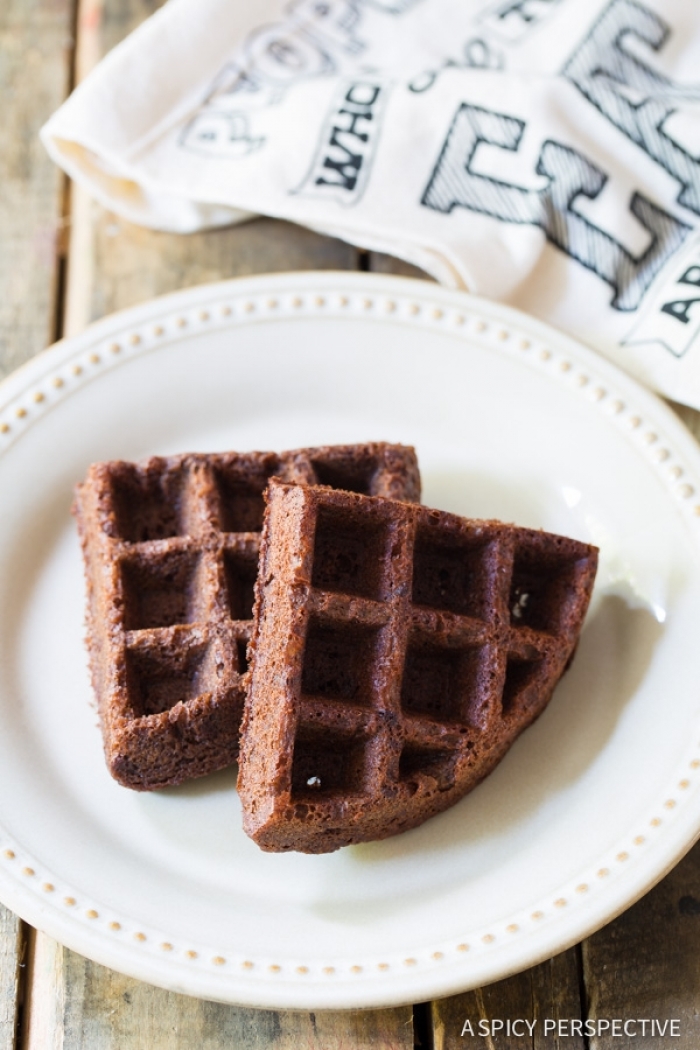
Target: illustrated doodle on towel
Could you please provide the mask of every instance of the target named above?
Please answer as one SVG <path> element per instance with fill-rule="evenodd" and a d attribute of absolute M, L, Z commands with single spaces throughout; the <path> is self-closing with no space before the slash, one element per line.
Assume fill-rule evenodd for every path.
<path fill-rule="evenodd" d="M 408 87 L 411 92 L 420 94 L 433 87 L 441 73 L 448 69 L 488 69 L 501 70 L 507 68 L 507 55 L 500 43 L 504 41 L 508 44 L 518 44 L 544 21 L 563 0 L 500 0 L 497 4 L 490 7 L 477 16 L 474 24 L 479 34 L 468 36 L 461 45 L 461 53 L 456 57 L 447 55 L 440 65 L 423 71 L 409 81 Z M 489 38 L 492 33 L 497 37 L 496 42 Z"/>
<path fill-rule="evenodd" d="M 266 137 L 255 135 L 251 129 L 250 110 L 280 103 L 291 85 L 310 78 L 334 75 L 342 71 L 344 58 L 361 54 L 367 46 L 357 32 L 362 22 L 363 8 L 370 7 L 390 15 L 399 15 L 425 0 L 295 0 L 286 7 L 286 21 L 254 30 L 244 42 L 241 55 L 223 69 L 217 77 L 200 110 L 183 130 L 180 142 L 186 149 L 216 157 L 229 159 L 245 156 L 263 145 Z"/>
<path fill-rule="evenodd" d="M 388 88 L 378 83 L 363 81 L 344 85 L 323 126 L 311 168 L 298 192 L 329 197 L 345 205 L 358 203 L 367 182 L 372 160 L 379 137 Z"/>
<path fill-rule="evenodd" d="M 564 0 L 501 0 L 478 16 L 477 21 L 509 42 L 517 42 L 532 29 L 544 21 Z"/>
<path fill-rule="evenodd" d="M 677 84 L 642 61 L 625 45 L 628 37 L 646 44 L 656 52 L 668 41 L 670 26 L 648 8 L 628 0 L 612 0 L 579 48 L 564 68 L 564 74 L 604 116 L 659 164 L 682 185 L 677 202 L 700 215 L 700 163 L 669 130 L 683 103 L 700 103 L 700 86 Z M 640 97 L 633 102 L 629 97 L 630 91 Z"/>
<path fill-rule="evenodd" d="M 629 199 L 629 211 L 650 235 L 648 246 L 636 257 L 610 234 L 576 211 L 577 198 L 596 199 L 609 177 L 581 153 L 564 144 L 549 140 L 543 141 L 534 173 L 547 179 L 545 186 L 535 189 L 508 183 L 475 171 L 478 150 L 481 143 L 517 152 L 526 126 L 523 120 L 463 103 L 457 111 L 421 202 L 425 206 L 447 213 L 459 206 L 507 222 L 540 226 L 548 240 L 614 288 L 611 306 L 618 311 L 636 311 L 653 281 L 693 228 L 635 191 Z M 671 29 L 654 12 L 629 0 L 612 0 L 564 68 L 564 74 L 597 109 L 681 184 L 678 203 L 700 214 L 700 165 L 663 127 L 679 112 L 678 103 L 700 102 L 700 87 L 679 85 L 642 62 L 625 44 L 630 36 L 658 50 L 667 40 Z M 687 322 L 684 308 L 665 303 L 659 309 Z M 633 103 L 625 92 L 634 91 L 639 99 Z"/>
<path fill-rule="evenodd" d="M 469 68 L 498 70 L 507 68 L 507 55 L 500 43 L 517 44 L 541 24 L 563 0 L 501 0 L 488 8 L 476 17 L 474 24 L 479 33 L 466 38 L 461 46 L 461 55 L 446 56 L 440 66 L 423 71 L 409 82 L 408 89 L 415 93 L 421 93 L 433 86 L 441 72 L 447 69 Z M 495 35 L 496 41 L 489 39 L 491 34 Z"/>
<path fill-rule="evenodd" d="M 580 153 L 560 143 L 548 140 L 542 143 L 535 174 L 546 177 L 546 184 L 538 190 L 512 184 L 476 172 L 473 168 L 480 144 L 495 145 L 508 150 L 517 150 L 525 128 L 525 121 L 462 103 L 456 114 L 421 203 L 440 212 L 449 213 L 456 207 L 463 207 L 509 223 L 528 224 L 540 227 L 551 242 L 612 286 L 614 294 L 611 304 L 617 310 L 631 311 L 637 309 L 648 287 L 665 262 L 679 247 L 691 229 L 637 192 L 632 195 L 628 209 L 651 235 L 651 245 L 636 258 L 612 236 L 575 210 L 579 196 L 596 199 L 608 177 Z"/>
<path fill-rule="evenodd" d="M 691 243 L 674 257 L 668 265 L 666 278 L 644 304 L 628 336 L 622 341 L 624 345 L 635 348 L 656 345 L 678 358 L 684 357 L 700 333 L 700 247 L 696 241 Z"/>

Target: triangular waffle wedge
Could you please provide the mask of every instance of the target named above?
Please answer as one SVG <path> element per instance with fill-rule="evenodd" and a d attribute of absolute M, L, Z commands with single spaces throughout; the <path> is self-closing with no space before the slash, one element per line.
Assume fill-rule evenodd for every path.
<path fill-rule="evenodd" d="M 419 473 L 413 448 L 376 443 L 297 450 L 285 453 L 195 454 L 151 459 L 139 464 L 116 461 L 93 465 L 76 491 L 75 510 L 83 549 L 88 590 L 87 626 L 92 679 L 101 719 L 107 765 L 118 782 L 135 789 L 150 789 L 169 785 L 225 767 L 235 761 L 247 678 L 246 650 L 252 628 L 253 595 L 264 509 L 263 492 L 272 474 L 300 484 L 322 484 L 405 500 L 420 499 Z"/>
<path fill-rule="evenodd" d="M 246 832 L 265 850 L 322 853 L 353 843 L 381 839 L 418 825 L 459 800 L 491 771 L 523 729 L 541 713 L 573 655 L 589 601 L 597 564 L 597 549 L 571 539 L 496 522 L 468 520 L 423 507 L 314 487 L 306 488 L 274 481 L 270 482 L 257 588 L 251 680 L 242 727 L 239 784 Z"/>

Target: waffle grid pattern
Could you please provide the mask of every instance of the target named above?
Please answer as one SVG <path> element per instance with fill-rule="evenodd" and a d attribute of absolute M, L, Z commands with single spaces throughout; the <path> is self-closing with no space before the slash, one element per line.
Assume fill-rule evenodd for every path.
<path fill-rule="evenodd" d="M 519 733 L 541 711 L 572 654 L 590 595 L 596 563 L 594 549 L 565 538 L 498 523 L 470 521 L 424 508 L 374 500 L 318 488 L 299 493 L 273 481 L 262 557 L 274 582 L 258 594 L 259 636 L 243 745 L 247 761 L 254 760 L 263 783 L 275 781 L 271 768 L 286 768 L 272 809 L 261 810 L 253 776 L 241 768 L 240 786 L 249 830 L 263 848 L 318 851 L 406 829 L 456 800 L 486 774 Z M 277 697 L 278 749 L 267 772 L 255 757 L 256 734 L 271 715 L 264 699 L 284 669 L 293 685 Z M 293 643 L 281 658 L 269 642 L 279 624 Z"/>
<path fill-rule="evenodd" d="M 303 450 L 278 455 L 265 453 L 180 456 L 137 464 L 117 462 L 94 465 L 77 496 L 77 511 L 83 542 L 91 601 L 88 615 L 93 675 L 102 717 L 108 762 L 113 775 L 130 787 L 149 788 L 169 784 L 231 764 L 237 758 L 239 729 L 247 682 L 247 648 L 252 629 L 253 600 L 264 508 L 263 493 L 270 477 L 276 474 L 298 483 L 315 484 L 321 479 L 368 492 L 391 491 L 405 498 L 420 498 L 413 450 L 380 444 Z"/>

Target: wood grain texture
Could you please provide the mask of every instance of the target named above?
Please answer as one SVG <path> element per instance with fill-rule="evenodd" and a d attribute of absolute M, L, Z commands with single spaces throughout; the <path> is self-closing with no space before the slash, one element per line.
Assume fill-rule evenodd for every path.
<path fill-rule="evenodd" d="M 578 956 L 575 948 L 529 970 L 486 987 L 432 1003 L 432 1026 L 434 1050 L 499 1050 L 559 1050 L 560 1044 L 568 1050 L 584 1050 L 584 1040 L 577 1036 L 568 1036 L 561 1042 L 555 1034 L 545 1033 L 544 1020 L 577 1019 L 581 1017 Z M 493 1021 L 537 1021 L 531 1036 L 522 1023 L 509 1033 L 507 1027 L 494 1032 Z M 466 1022 L 470 1023 L 473 1036 L 465 1026 Z"/>
<path fill-rule="evenodd" d="M 134 226 L 107 212 L 78 192 L 73 195 L 74 202 L 65 334 L 74 334 L 99 317 L 168 292 L 208 282 L 257 273 L 317 269 L 354 269 L 356 250 L 340 241 L 324 238 L 307 229 L 265 218 L 259 218 L 238 226 L 184 236 L 155 232 Z"/>
<path fill-rule="evenodd" d="M 366 266 L 371 272 L 389 274 L 427 280 L 432 282 L 433 278 L 424 271 L 410 263 L 386 254 L 375 252 L 367 252 L 366 257 Z"/>
<path fill-rule="evenodd" d="M 0 5 L 0 96 L 3 100 L 0 168 L 0 376 L 5 375 L 51 342 L 55 336 L 56 301 L 63 221 L 62 217 L 64 177 L 49 159 L 38 139 L 39 128 L 65 97 L 70 79 L 72 44 L 73 0 L 4 0 Z"/>
<path fill-rule="evenodd" d="M 32 929 L 28 941 L 26 988 L 22 1029 L 18 1050 L 63 1050 L 63 1030 L 64 996 L 63 967 L 64 949 L 49 937 Z"/>
<path fill-rule="evenodd" d="M 593 1018 L 654 1019 L 661 1022 L 675 1018 L 679 1020 L 680 1035 L 676 1038 L 647 1031 L 645 1036 L 622 1038 L 606 1035 L 591 1038 L 591 1050 L 624 1050 L 642 1045 L 645 1050 L 696 1050 L 700 1043 L 700 951 L 700 848 L 698 844 L 663 881 L 638 903 L 587 941 L 583 946 L 584 970 L 589 1001 L 589 1015 Z"/>
<path fill-rule="evenodd" d="M 47 156 L 37 137 L 39 128 L 66 95 L 70 80 L 72 45 L 73 0 L 5 0 L 0 6 L 0 97 L 3 101 L 0 169 L 0 377 L 6 375 L 52 341 L 55 336 L 58 279 L 62 247 L 64 178 Z M 0 1050 L 13 1049 L 21 1004 L 24 928 L 19 919 L 0 906 Z"/>
<path fill-rule="evenodd" d="M 411 1007 L 392 1010 L 304 1013 L 272 1011 L 230 1007 L 157 989 L 112 971 L 63 948 L 43 935 L 37 935 L 31 958 L 32 983 L 35 990 L 26 1025 L 25 1050 L 220 1050 L 225 1047 L 253 1050 L 414 1050 Z"/>
<path fill-rule="evenodd" d="M 0 1050 L 14 1050 L 20 1004 L 21 980 L 21 968 L 24 964 L 24 941 L 22 924 L 16 916 L 0 905 Z"/>

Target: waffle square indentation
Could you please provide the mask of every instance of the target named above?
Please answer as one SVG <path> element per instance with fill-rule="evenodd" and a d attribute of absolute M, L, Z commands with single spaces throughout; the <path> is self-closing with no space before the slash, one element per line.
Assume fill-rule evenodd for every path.
<path fill-rule="evenodd" d="M 219 503 L 219 519 L 221 530 L 227 533 L 261 532 L 265 507 L 263 494 L 267 479 L 263 475 L 260 480 L 244 479 L 234 469 L 226 469 L 220 466 L 215 469 L 214 474 Z"/>
<path fill-rule="evenodd" d="M 544 549 L 537 542 L 518 544 L 515 553 L 509 600 L 511 623 L 513 627 L 525 627 L 554 635 L 562 632 L 569 610 L 579 601 L 575 584 L 579 561 L 569 555 Z"/>
<path fill-rule="evenodd" d="M 446 789 L 454 782 L 454 776 L 455 756 L 451 753 L 428 747 L 422 746 L 412 742 L 407 742 L 402 749 L 399 762 L 399 780 L 405 784 L 413 784 L 414 791 L 418 789 L 416 778 L 421 775 L 426 775 L 437 781 L 440 789 Z"/>
<path fill-rule="evenodd" d="M 521 708 L 527 701 L 527 693 L 531 685 L 535 683 L 542 669 L 542 659 L 525 660 L 514 656 L 508 656 L 501 704 L 503 714 L 507 715 Z"/>
<path fill-rule="evenodd" d="M 199 554 L 191 551 L 173 551 L 151 559 L 132 557 L 121 561 L 121 571 L 124 602 L 124 625 L 126 630 L 141 630 L 201 622 L 207 618 L 205 572 Z"/>
<path fill-rule="evenodd" d="M 308 732 L 300 734 L 295 742 L 292 766 L 292 800 L 302 798 L 311 802 L 335 795 L 363 794 L 365 790 L 366 766 L 366 748 L 364 742 L 324 732 Z"/>
<path fill-rule="evenodd" d="M 477 725 L 488 700 L 489 678 L 485 664 L 488 653 L 484 647 L 447 648 L 418 641 L 409 643 L 406 653 L 401 689 L 401 708 L 407 713 L 425 715 L 439 722 Z"/>
<path fill-rule="evenodd" d="M 116 538 L 127 542 L 136 543 L 179 536 L 188 534 L 183 510 L 184 506 L 183 496 L 187 478 L 183 471 L 177 470 L 151 474 L 143 473 L 135 466 L 125 464 L 119 472 L 111 476 L 111 497 L 115 520 Z"/>
<path fill-rule="evenodd" d="M 302 695 L 315 696 L 366 706 L 372 705 L 372 672 L 376 657 L 379 629 L 339 623 L 328 624 L 312 619 L 308 627 L 302 673 Z"/>
<path fill-rule="evenodd" d="M 238 665 L 238 673 L 241 675 L 245 673 L 248 669 L 248 658 L 247 654 L 248 642 L 243 639 L 237 639 L 235 648 Z"/>
<path fill-rule="evenodd" d="M 223 671 L 223 664 L 212 649 L 204 644 L 167 649 L 157 647 L 127 650 L 127 692 L 130 705 L 136 717 L 156 714 L 169 710 L 180 702 L 184 703 L 214 689 Z"/>
<path fill-rule="evenodd" d="M 239 621 L 253 620 L 254 591 L 257 574 L 257 557 L 245 555 L 235 551 L 224 551 L 224 568 L 230 615 L 232 620 Z"/>
<path fill-rule="evenodd" d="M 386 523 L 375 518 L 359 518 L 343 507 L 320 505 L 315 534 L 312 585 L 319 589 L 379 600 L 385 599 L 387 588 L 387 561 L 388 529 Z"/>
<path fill-rule="evenodd" d="M 366 495 L 370 494 L 373 478 L 377 468 L 376 462 L 362 462 L 357 459 L 337 458 L 316 459 L 312 457 L 311 462 L 318 484 L 328 486 L 337 489 Z"/>
<path fill-rule="evenodd" d="M 414 604 L 450 612 L 480 620 L 489 619 L 493 587 L 492 543 L 480 533 L 455 533 L 451 535 L 423 526 L 417 530 L 414 557 L 412 599 Z"/>

